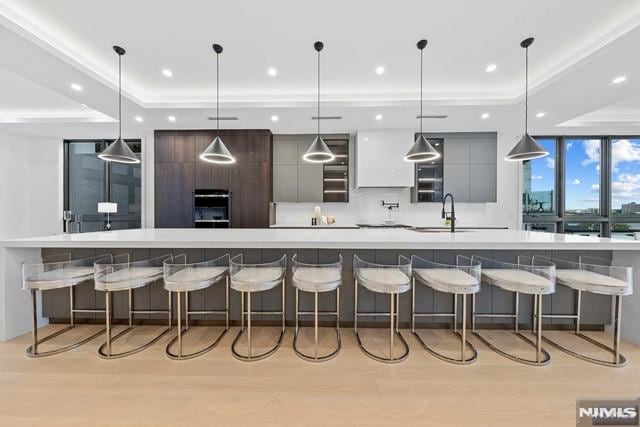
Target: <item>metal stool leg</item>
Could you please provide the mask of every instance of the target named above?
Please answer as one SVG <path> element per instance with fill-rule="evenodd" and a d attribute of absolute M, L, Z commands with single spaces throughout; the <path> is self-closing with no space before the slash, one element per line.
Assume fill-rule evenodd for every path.
<path fill-rule="evenodd" d="M 389 358 L 376 355 L 367 350 L 362 343 L 357 327 L 357 319 L 359 315 L 374 316 L 384 316 L 386 313 L 359 313 L 357 309 L 357 292 L 358 284 L 356 279 L 355 283 L 354 308 L 354 330 L 359 348 L 366 354 L 366 355 L 374 360 L 385 363 L 398 363 L 403 361 L 409 356 L 409 348 L 404 338 L 397 328 L 397 315 L 395 306 L 399 300 L 399 295 L 394 294 L 390 294 L 390 313 L 386 314 L 390 316 L 390 347 Z M 400 356 L 393 357 L 393 351 L 396 336 L 398 337 L 404 349 Z"/>
<path fill-rule="evenodd" d="M 336 290 L 336 312 L 326 311 L 319 311 L 318 306 L 318 292 L 314 292 L 314 311 L 310 312 L 299 312 L 299 289 L 296 287 L 296 324 L 293 343 L 293 347 L 296 354 L 301 358 L 307 361 L 316 362 L 323 362 L 334 358 L 339 352 L 341 348 L 341 343 L 339 325 L 339 307 L 340 305 L 339 286 Z M 319 320 L 320 315 L 336 315 L 336 326 L 335 330 L 336 334 L 336 347 L 331 353 L 324 356 L 318 356 L 318 342 Z M 314 317 L 314 355 L 310 356 L 299 349 L 297 344 L 300 327 L 299 326 L 299 315 L 311 315 L 312 313 Z"/>
<path fill-rule="evenodd" d="M 550 354 L 541 346 L 542 330 L 542 317 L 541 313 L 542 301 L 542 294 L 533 294 L 534 304 L 540 307 L 534 319 L 532 327 L 536 328 L 535 337 L 535 341 L 522 334 L 517 328 L 517 317 L 519 312 L 518 307 L 514 307 L 514 314 L 481 314 L 475 313 L 475 306 L 473 315 L 474 323 L 474 330 L 473 334 L 492 350 L 501 355 L 511 360 L 521 363 L 533 366 L 542 366 L 546 365 L 550 362 L 551 358 Z M 515 319 L 514 334 L 533 347 L 536 353 L 533 360 L 519 357 L 500 349 L 492 344 L 475 329 L 475 316 L 480 316 L 489 318 L 496 317 L 510 317 Z M 519 299 L 517 291 L 514 303 L 519 305 Z"/>
<path fill-rule="evenodd" d="M 133 292 L 129 289 L 127 290 L 128 298 L 128 303 L 129 309 L 128 316 L 129 326 L 125 329 L 112 337 L 111 333 L 112 319 L 112 291 L 105 291 L 106 321 L 107 336 L 106 342 L 101 345 L 98 350 L 99 357 L 106 359 L 114 359 L 126 357 L 140 352 L 156 343 L 172 330 L 172 297 L 171 292 L 168 292 L 168 306 L 167 310 L 149 310 L 135 311 L 133 305 Z M 123 352 L 115 353 L 112 351 L 113 343 L 117 340 L 135 329 L 133 325 L 133 316 L 136 314 L 167 314 L 168 318 L 168 327 L 161 332 L 149 341 L 135 348 Z"/>
<path fill-rule="evenodd" d="M 37 289 L 31 289 L 31 304 L 32 326 L 32 344 L 26 349 L 25 353 L 27 357 L 34 358 L 44 357 L 62 353 L 76 348 L 94 339 L 106 331 L 103 329 L 87 337 L 66 346 L 47 351 L 39 351 L 38 346 L 43 343 L 61 335 L 75 328 L 75 322 L 74 315 L 76 311 L 102 312 L 98 310 L 76 310 L 74 307 L 74 293 L 73 286 L 69 287 L 70 315 L 70 324 L 62 329 L 40 339 L 38 337 L 37 310 Z"/>
<path fill-rule="evenodd" d="M 241 302 L 242 310 L 242 325 L 241 329 L 236 336 L 232 344 L 231 348 L 233 356 L 239 360 L 244 361 L 257 361 L 268 357 L 277 351 L 281 345 L 284 335 L 286 326 L 285 322 L 286 292 L 285 280 L 283 279 L 281 283 L 282 289 L 282 310 L 277 312 L 263 311 L 252 311 L 251 306 L 251 291 L 245 291 L 241 292 L 242 304 Z M 251 327 L 251 318 L 252 314 L 261 314 L 280 315 L 282 323 L 281 329 L 278 340 L 274 347 L 261 354 L 253 355 Z M 247 352 L 247 356 L 242 355 L 235 349 L 241 337 L 245 333 L 244 320 L 245 313 L 247 315 L 247 325 L 246 330 L 248 342 Z M 247 308 L 246 313 L 244 310 L 244 293 L 247 292 Z"/>
<path fill-rule="evenodd" d="M 627 364 L 627 360 L 625 356 L 620 353 L 622 295 L 613 296 L 614 300 L 614 317 L 613 321 L 614 325 L 613 342 L 613 346 L 610 347 L 584 334 L 580 331 L 581 303 L 581 291 L 578 289 L 576 300 L 576 315 L 569 315 L 565 316 L 557 315 L 553 317 L 566 317 L 575 319 L 575 335 L 583 340 L 608 352 L 612 355 L 612 361 L 605 360 L 584 355 L 569 349 L 560 344 L 556 341 L 544 336 L 540 337 L 546 342 L 564 352 L 570 355 L 588 362 L 609 367 L 622 367 Z"/>

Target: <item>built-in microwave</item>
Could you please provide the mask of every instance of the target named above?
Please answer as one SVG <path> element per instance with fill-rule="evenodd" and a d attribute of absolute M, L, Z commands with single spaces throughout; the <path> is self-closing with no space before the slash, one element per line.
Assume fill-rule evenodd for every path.
<path fill-rule="evenodd" d="M 214 189 L 196 189 L 193 193 L 193 228 L 231 228 L 231 194 L 228 190 Z"/>

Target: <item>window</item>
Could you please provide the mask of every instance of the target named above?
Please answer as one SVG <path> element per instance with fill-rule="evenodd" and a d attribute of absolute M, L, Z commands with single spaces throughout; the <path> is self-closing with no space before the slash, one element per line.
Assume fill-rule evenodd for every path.
<path fill-rule="evenodd" d="M 555 175 L 556 153 L 557 140 L 549 138 L 541 138 L 537 140 L 539 144 L 549 152 L 549 156 L 524 162 L 523 190 L 523 208 L 526 214 L 552 214 L 556 212 L 556 180 Z"/>
<path fill-rule="evenodd" d="M 634 138 L 620 138 L 611 140 L 611 207 L 612 215 L 617 216 L 640 216 L 640 139 Z"/>
<path fill-rule="evenodd" d="M 565 187 L 565 214 L 570 215 L 600 215 L 600 183 L 601 161 L 601 151 L 602 139 L 594 139 L 570 138 L 564 140 L 565 159 L 564 163 Z"/>
<path fill-rule="evenodd" d="M 74 227 L 75 231 L 89 232 L 94 231 L 102 231 L 105 225 L 106 215 L 97 212 L 98 202 L 112 201 L 118 204 L 118 213 L 110 216 L 113 229 L 141 228 L 141 164 L 123 164 L 106 162 L 99 159 L 96 155 L 104 150 L 111 141 L 103 140 L 72 140 L 64 142 L 64 163 L 65 171 L 64 194 L 64 209 L 76 216 L 79 226 Z M 136 154 L 141 152 L 141 142 L 137 140 L 127 140 L 128 144 Z"/>
<path fill-rule="evenodd" d="M 635 233 L 640 233 L 640 136 L 544 136 L 535 139 L 551 153 L 546 157 L 523 163 L 523 229 L 537 231 L 554 231 L 582 235 L 609 237 L 616 239 L 634 239 Z"/>
<path fill-rule="evenodd" d="M 611 239 L 631 240 L 635 240 L 634 234 L 640 232 L 640 223 L 613 223 L 611 226 Z"/>

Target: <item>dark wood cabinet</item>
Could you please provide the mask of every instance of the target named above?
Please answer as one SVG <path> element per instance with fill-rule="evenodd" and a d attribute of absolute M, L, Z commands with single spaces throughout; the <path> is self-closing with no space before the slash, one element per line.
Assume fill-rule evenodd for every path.
<path fill-rule="evenodd" d="M 199 155 L 211 142 L 217 134 L 215 130 L 157 130 L 155 134 L 155 227 L 160 228 L 192 228 L 192 194 L 195 189 L 224 189 L 232 192 L 232 228 L 261 228 L 269 226 L 269 205 L 272 193 L 272 133 L 268 130 L 221 130 L 219 134 L 227 147 L 236 158 L 236 163 L 228 165 L 214 164 L 200 160 Z"/>

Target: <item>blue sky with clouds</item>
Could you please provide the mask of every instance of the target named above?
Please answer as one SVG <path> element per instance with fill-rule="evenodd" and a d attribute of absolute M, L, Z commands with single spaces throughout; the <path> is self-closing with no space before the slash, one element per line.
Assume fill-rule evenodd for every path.
<path fill-rule="evenodd" d="M 565 158 L 566 166 L 565 170 L 566 210 L 581 210 L 598 207 L 599 203 L 600 157 L 600 140 L 576 138 L 565 140 Z M 634 201 L 640 204 L 640 139 L 618 139 L 612 141 L 612 209 L 619 209 L 622 204 Z M 545 191 L 552 190 L 554 186 L 555 163 L 554 165 L 555 149 L 554 140 L 546 139 L 537 139 L 549 151 L 550 156 L 532 161 L 532 191 Z"/>

